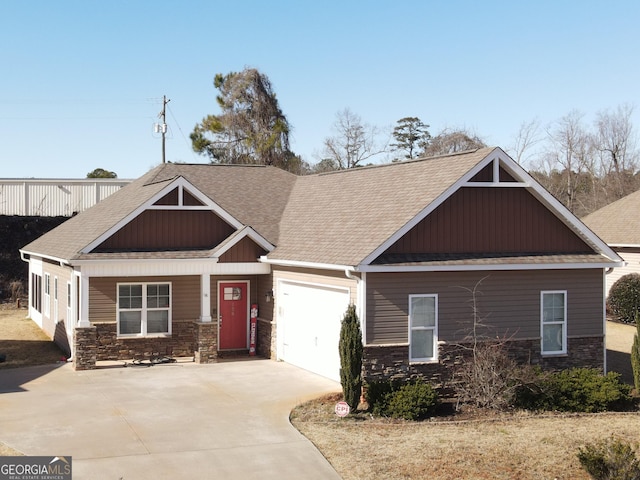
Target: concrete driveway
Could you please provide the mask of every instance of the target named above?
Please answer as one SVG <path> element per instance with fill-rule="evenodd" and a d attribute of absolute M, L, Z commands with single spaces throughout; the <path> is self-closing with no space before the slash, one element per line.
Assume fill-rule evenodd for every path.
<path fill-rule="evenodd" d="M 33 367 L 0 371 L 0 441 L 28 455 L 72 456 L 73 478 L 123 480 L 154 479 L 340 479 L 337 473 L 311 443 L 289 424 L 288 416 L 292 406 L 322 394 L 340 390 L 339 384 L 284 363 L 258 359 L 203 365 L 185 362 L 147 367 L 115 367 L 75 373 L 70 365 Z"/>

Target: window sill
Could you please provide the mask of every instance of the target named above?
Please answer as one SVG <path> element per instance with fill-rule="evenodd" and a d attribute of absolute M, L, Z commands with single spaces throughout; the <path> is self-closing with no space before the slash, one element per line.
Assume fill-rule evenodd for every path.
<path fill-rule="evenodd" d="M 164 333 L 160 334 L 151 334 L 143 335 L 139 334 L 127 335 L 117 335 L 116 339 L 139 339 L 160 338 L 167 338 L 172 336 L 171 333 Z"/>
<path fill-rule="evenodd" d="M 567 357 L 569 356 L 568 353 L 545 353 L 541 352 L 541 356 L 545 358 L 552 358 L 563 357 Z"/>
<path fill-rule="evenodd" d="M 422 365 L 433 364 L 437 364 L 439 363 L 438 359 L 433 359 L 431 360 L 411 360 L 409 361 L 409 365 Z"/>

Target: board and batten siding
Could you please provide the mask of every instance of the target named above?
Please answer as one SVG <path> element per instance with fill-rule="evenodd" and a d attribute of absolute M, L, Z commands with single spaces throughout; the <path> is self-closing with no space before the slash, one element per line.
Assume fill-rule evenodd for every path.
<path fill-rule="evenodd" d="M 233 233 L 234 229 L 214 213 L 206 210 L 147 210 L 116 232 L 95 249 L 96 252 L 105 251 L 132 250 L 199 249 L 213 248 Z"/>
<path fill-rule="evenodd" d="M 483 253 L 496 252 L 500 253 L 517 252 L 587 253 L 593 250 L 527 191 L 523 188 L 463 187 L 415 226 L 385 252 L 389 254 L 426 253 Z"/>
<path fill-rule="evenodd" d="M 89 283 L 89 319 L 91 323 L 104 322 L 116 322 L 117 284 L 141 282 L 153 283 L 170 282 L 172 286 L 172 321 L 196 321 L 200 316 L 200 276 L 181 276 L 178 277 L 91 277 Z"/>
<path fill-rule="evenodd" d="M 476 287 L 476 305 L 483 324 L 488 325 L 479 333 L 496 338 L 528 339 L 540 337 L 540 292 L 544 290 L 567 290 L 568 337 L 603 336 L 603 269 L 598 269 L 579 270 L 536 270 L 520 271 L 373 273 L 367 274 L 366 315 L 366 345 L 404 344 L 408 343 L 408 299 L 410 294 L 438 294 L 438 339 L 446 342 L 461 341 L 470 334 L 472 325 L 473 298 L 472 291 Z"/>

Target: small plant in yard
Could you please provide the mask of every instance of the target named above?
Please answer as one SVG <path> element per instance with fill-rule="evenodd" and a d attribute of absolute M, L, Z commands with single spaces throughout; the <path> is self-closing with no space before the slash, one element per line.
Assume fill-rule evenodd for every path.
<path fill-rule="evenodd" d="M 525 391 L 519 389 L 516 401 L 516 406 L 532 410 L 560 411 L 569 412 L 600 412 L 614 410 L 623 410 L 632 405 L 631 387 L 620 381 L 620 374 L 612 371 L 603 376 L 597 369 L 581 368 L 575 368 L 553 373 L 541 374 L 535 393 L 532 389 Z"/>
<path fill-rule="evenodd" d="M 467 361 L 463 362 L 456 372 L 454 387 L 459 404 L 466 404 L 481 408 L 487 408 L 499 410 L 508 408 L 513 405 L 518 390 L 525 382 L 524 378 L 530 376 L 527 367 L 519 367 L 513 359 L 509 357 L 505 350 L 504 343 L 496 341 L 487 341 L 474 345 L 473 356 Z"/>
<path fill-rule="evenodd" d="M 640 462 L 637 458 L 634 448 L 631 444 L 620 439 L 612 437 L 610 439 L 586 445 L 580 449 L 577 455 L 579 461 L 582 466 L 594 480 L 640 480 Z"/>
<path fill-rule="evenodd" d="M 340 367 L 340 378 L 345 401 L 353 412 L 358 406 L 362 390 L 362 356 L 363 352 L 362 337 L 359 321 L 355 309 L 355 305 L 349 305 L 342 321 L 339 343 Z"/>
<path fill-rule="evenodd" d="M 424 419 L 434 414 L 439 402 L 437 391 L 428 383 L 420 380 L 406 383 L 396 382 L 370 382 L 367 387 L 367 401 L 373 414 L 377 416 L 381 416 L 415 421 Z"/>
<path fill-rule="evenodd" d="M 640 310 L 640 274 L 636 273 L 632 273 L 623 276 L 616 281 L 612 286 L 607 301 L 607 310 L 621 322 L 629 324 L 633 324 L 637 315 Z"/>
<path fill-rule="evenodd" d="M 489 327 L 485 322 L 485 317 L 481 316 L 478 304 L 478 299 L 481 293 L 479 289 L 485 277 L 477 282 L 473 288 L 459 287 L 470 292 L 471 312 L 472 321 L 470 330 L 459 346 L 462 351 L 466 352 L 462 361 L 454 373 L 454 381 L 452 385 L 458 400 L 457 407 L 464 405 L 471 405 L 475 407 L 499 410 L 512 406 L 517 391 L 531 374 L 529 368 L 519 366 L 508 354 L 506 347 L 509 338 L 498 339 L 488 334 Z"/>

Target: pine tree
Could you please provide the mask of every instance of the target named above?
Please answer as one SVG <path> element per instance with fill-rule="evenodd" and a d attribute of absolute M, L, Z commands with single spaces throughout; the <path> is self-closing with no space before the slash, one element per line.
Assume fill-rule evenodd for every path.
<path fill-rule="evenodd" d="M 341 370 L 340 368 L 340 376 L 344 398 L 351 410 L 357 409 L 361 393 L 362 381 L 361 373 L 362 369 L 362 356 L 363 352 L 362 337 L 358 317 L 355 310 L 355 306 L 352 304 L 348 306 L 343 319 L 340 332 L 339 349 Z"/>

